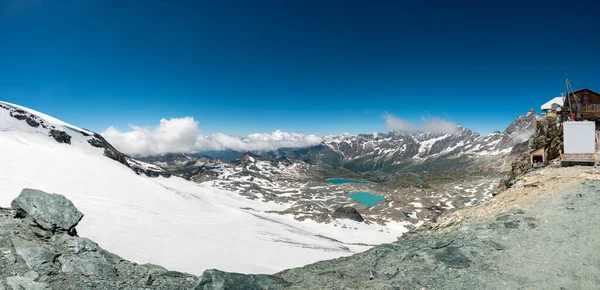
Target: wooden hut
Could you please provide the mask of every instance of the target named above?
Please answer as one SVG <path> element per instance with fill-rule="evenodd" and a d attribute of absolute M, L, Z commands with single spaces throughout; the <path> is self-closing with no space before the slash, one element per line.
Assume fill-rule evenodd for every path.
<path fill-rule="evenodd" d="M 568 94 L 568 95 L 565 99 L 564 104 L 562 109 L 562 113 L 565 114 L 572 119 L 573 115 L 575 120 L 581 120 L 600 121 L 600 94 L 587 88 L 584 88 Z"/>
<path fill-rule="evenodd" d="M 531 166 L 534 167 L 538 167 L 543 166 L 547 164 L 547 153 L 545 149 L 544 148 L 540 148 L 530 152 L 530 158 Z"/>

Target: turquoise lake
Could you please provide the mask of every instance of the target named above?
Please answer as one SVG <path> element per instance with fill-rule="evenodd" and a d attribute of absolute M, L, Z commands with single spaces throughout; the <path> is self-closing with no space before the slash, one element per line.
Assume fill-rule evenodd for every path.
<path fill-rule="evenodd" d="M 348 197 L 353 199 L 367 206 L 373 206 L 382 201 L 386 199 L 382 196 L 374 195 L 368 192 L 358 192 L 354 193 L 348 194 Z"/>
<path fill-rule="evenodd" d="M 367 184 L 371 183 L 372 182 L 356 180 L 351 179 L 337 178 L 330 178 L 332 179 L 327 179 L 327 182 L 334 184 L 354 183 Z"/>

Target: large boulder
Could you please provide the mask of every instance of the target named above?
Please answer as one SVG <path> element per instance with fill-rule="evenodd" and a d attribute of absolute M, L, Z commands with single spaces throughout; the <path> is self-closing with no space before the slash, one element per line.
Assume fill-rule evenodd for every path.
<path fill-rule="evenodd" d="M 19 196 L 11 202 L 11 207 L 17 211 L 17 216 L 22 217 L 30 217 L 43 229 L 53 232 L 66 232 L 70 234 L 75 234 L 75 227 L 84 215 L 74 206 L 72 202 L 61 195 L 48 193 L 38 190 L 26 188 L 22 190 Z"/>
<path fill-rule="evenodd" d="M 342 206 L 337 209 L 333 212 L 332 217 L 338 219 L 348 219 L 360 222 L 364 221 L 363 217 L 361 215 L 355 208 L 351 207 Z"/>

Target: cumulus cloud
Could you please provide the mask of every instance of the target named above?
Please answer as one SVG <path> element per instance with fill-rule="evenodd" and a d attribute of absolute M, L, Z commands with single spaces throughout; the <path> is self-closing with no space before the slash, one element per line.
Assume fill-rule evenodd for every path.
<path fill-rule="evenodd" d="M 382 116 L 386 121 L 386 128 L 391 131 L 407 133 L 416 132 L 424 132 L 437 133 L 450 134 L 458 132 L 458 124 L 452 122 L 447 115 L 445 116 L 449 119 L 444 119 L 436 117 L 426 116 L 428 117 L 421 117 L 422 123 L 418 125 L 418 126 L 411 122 L 395 116 L 391 114 L 386 111 Z"/>
<path fill-rule="evenodd" d="M 127 154 L 138 155 L 155 155 L 167 153 L 186 153 L 207 150 L 222 150 L 229 149 L 241 151 L 249 151 L 272 150 L 284 147 L 294 148 L 315 145 L 321 142 L 322 138 L 318 136 L 277 131 L 270 133 L 261 133 L 251 134 L 244 137 L 233 136 L 221 133 L 216 133 L 209 135 L 202 135 L 198 122 L 192 117 L 161 119 L 159 125 L 153 128 L 147 128 L 131 125 L 128 131 L 122 132 L 113 127 L 109 127 L 101 135 L 118 149 Z"/>

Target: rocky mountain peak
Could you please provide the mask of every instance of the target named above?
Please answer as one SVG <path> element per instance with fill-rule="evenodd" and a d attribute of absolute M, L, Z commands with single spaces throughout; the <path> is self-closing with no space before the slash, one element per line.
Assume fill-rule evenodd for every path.
<path fill-rule="evenodd" d="M 538 116 L 533 109 L 530 109 L 527 114 L 518 116 L 505 130 L 503 133 L 509 135 L 517 141 L 529 139 L 532 135 L 535 128 L 535 124 Z"/>

